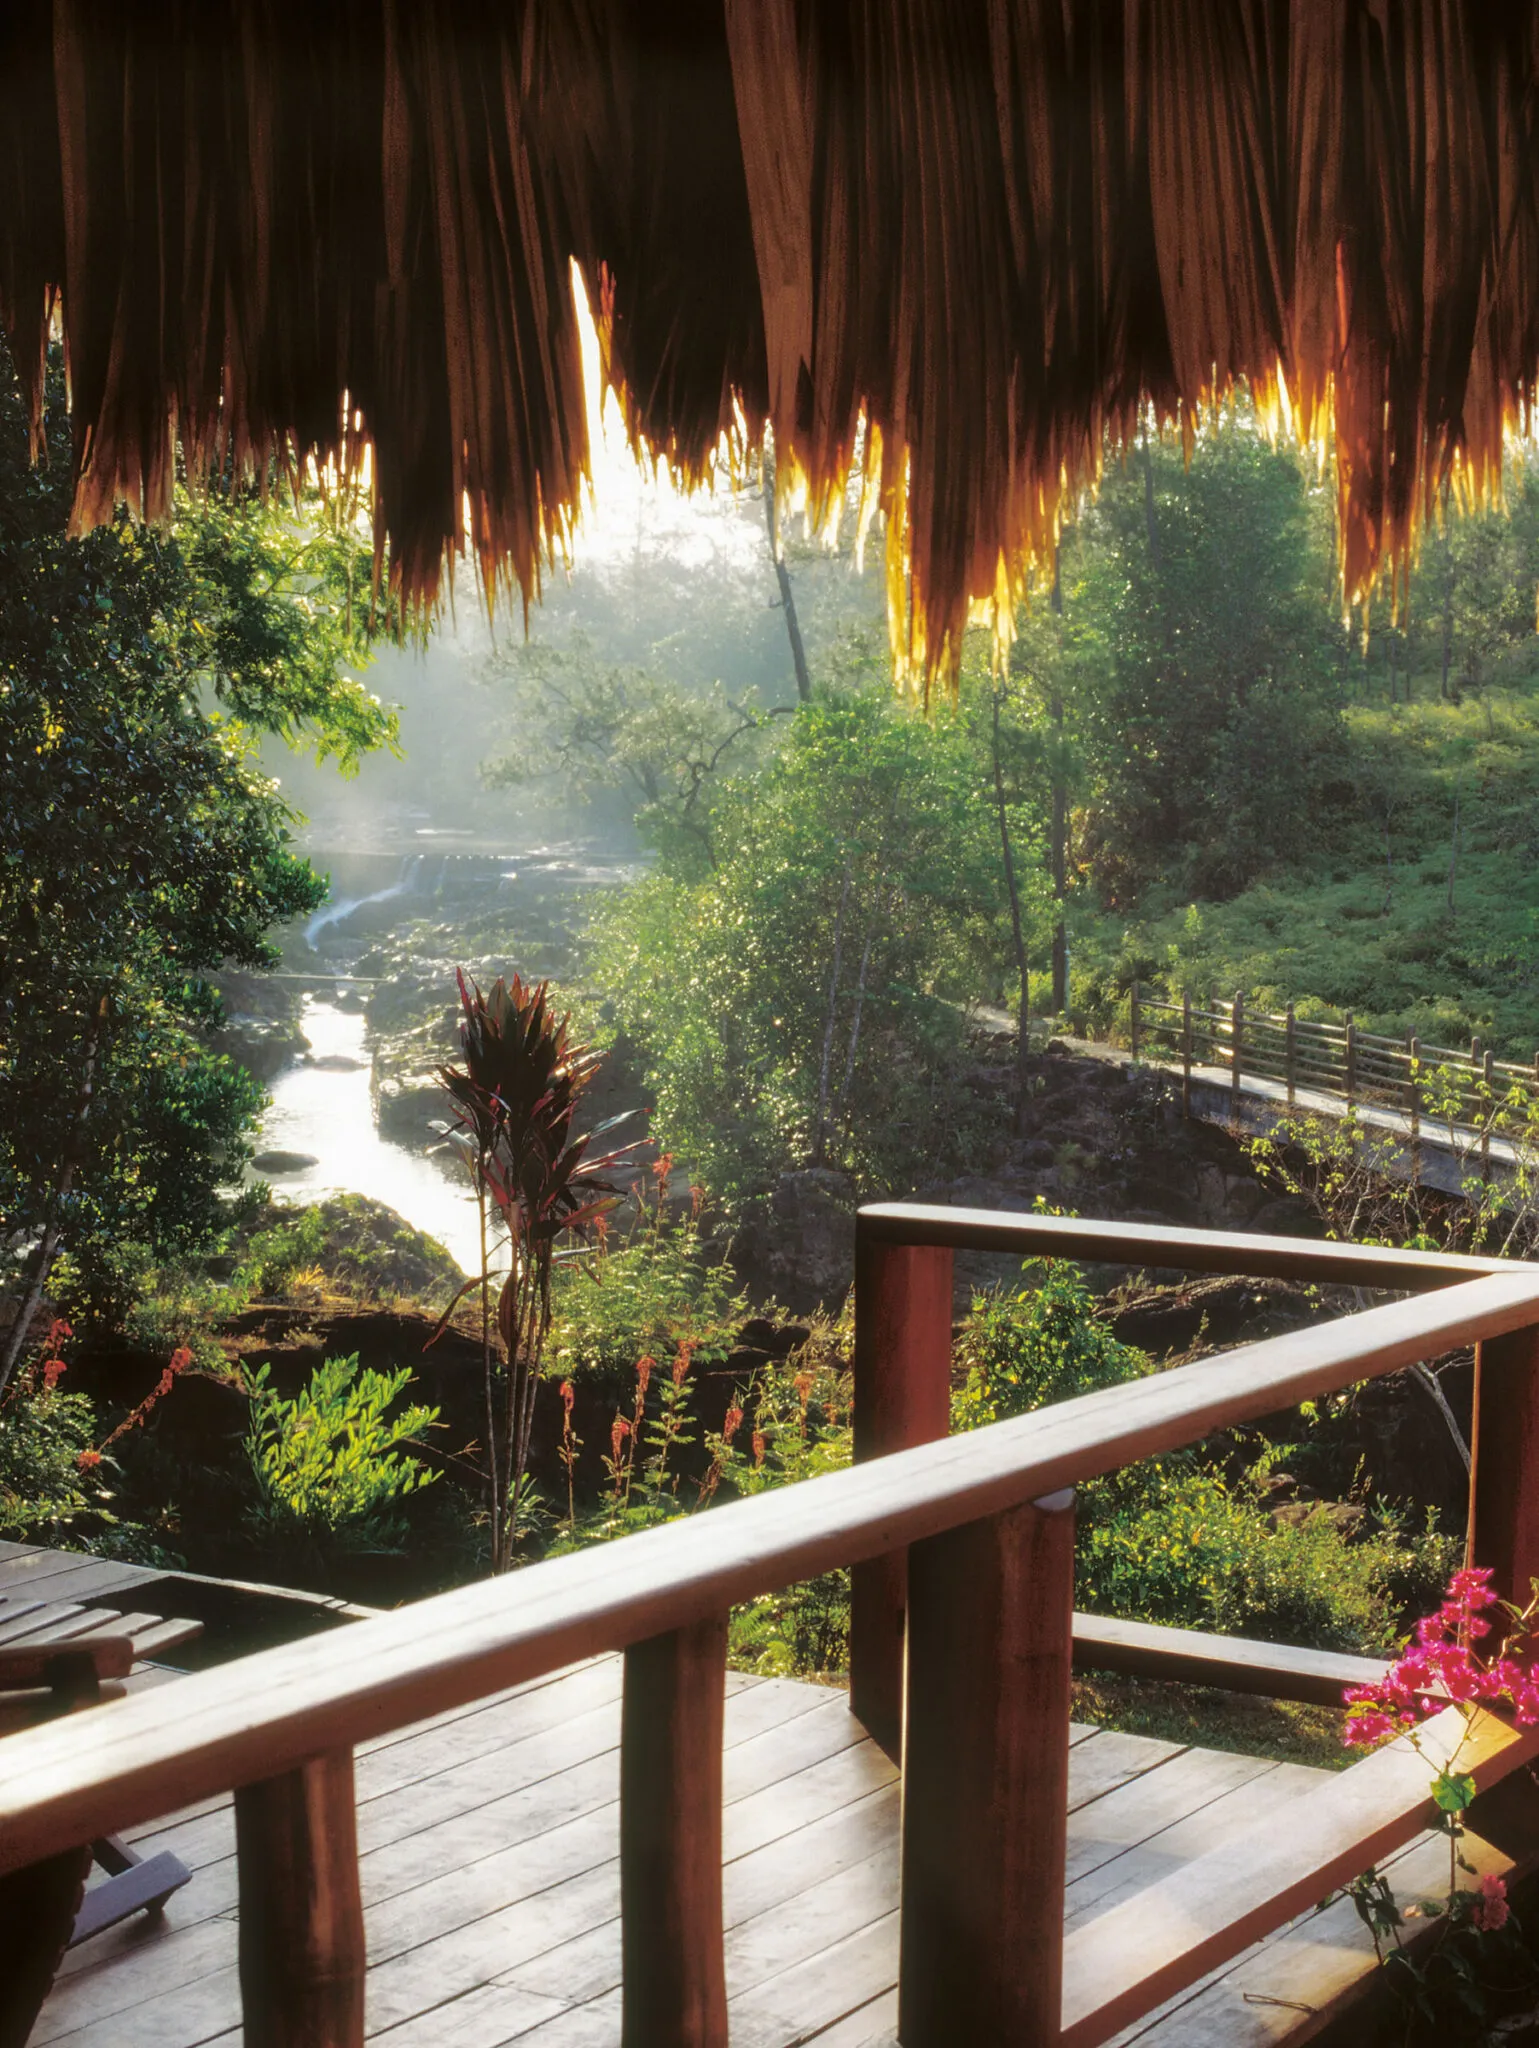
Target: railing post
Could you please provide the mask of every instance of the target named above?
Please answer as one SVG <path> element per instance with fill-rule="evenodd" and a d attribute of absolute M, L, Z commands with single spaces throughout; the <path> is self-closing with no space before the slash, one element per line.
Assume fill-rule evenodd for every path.
<path fill-rule="evenodd" d="M 353 1757 L 350 1749 L 316 1756 L 293 1771 L 236 1789 L 235 1804 L 239 1898 L 239 1969 L 246 2048 L 360 2048 L 364 2038 L 365 1939 L 358 1872 Z"/>
<path fill-rule="evenodd" d="M 1193 1055 L 1193 1027 L 1191 994 L 1188 988 L 1183 990 L 1182 1021 L 1183 1076 L 1182 1099 L 1184 1119 L 1191 1120 L 1191 1075 Z"/>
<path fill-rule="evenodd" d="M 1139 1051 L 1139 984 L 1136 979 L 1131 983 L 1130 998 L 1130 1063 L 1137 1064 Z"/>
<path fill-rule="evenodd" d="M 1242 991 L 1236 991 L 1231 1008 L 1231 1118 L 1238 1126 L 1240 1115 L 1240 1109 L 1244 1015 L 1244 999 Z"/>
<path fill-rule="evenodd" d="M 914 1547 L 910 1562 L 910 1636 L 903 1809 L 899 2040 L 908 2048 L 1050 2048 L 1060 2035 L 1072 1637 L 1074 1534 L 1073 1493 L 1065 1492 L 946 1532 Z"/>
<path fill-rule="evenodd" d="M 622 2048 L 726 2048 L 728 2037 L 723 1943 L 722 1852 L 723 1728 L 728 1619 L 722 1615 L 631 1646 L 625 1654 L 621 1747 Z"/>
<path fill-rule="evenodd" d="M 1347 1013 L 1345 1019 L 1345 1039 L 1344 1062 L 1345 1095 L 1348 1109 L 1352 1108 L 1355 1094 L 1356 1074 L 1356 1029 L 1353 1013 Z"/>
<path fill-rule="evenodd" d="M 1476 1347 L 1471 1524 L 1473 1561 L 1494 1570 L 1497 1593 L 1521 1606 L 1529 1600 L 1531 1581 L 1539 1577 L 1539 1325 L 1480 1342 Z"/>
<path fill-rule="evenodd" d="M 1289 1001 L 1285 1011 L 1285 1069 L 1288 1106 L 1290 1110 L 1295 1106 L 1296 1094 L 1296 1019 L 1294 1004 Z"/>
<path fill-rule="evenodd" d="M 1419 1080 L 1420 1054 L 1419 1039 L 1413 1034 L 1407 1034 L 1407 1045 L 1409 1057 L 1408 1080 L 1411 1157 L 1411 1176 L 1413 1189 L 1419 1186 L 1421 1156 L 1420 1135 L 1420 1103 Z"/>
<path fill-rule="evenodd" d="M 1470 1065 L 1477 1075 L 1483 1070 L 1483 1049 L 1482 1042 L 1478 1036 L 1471 1039 Z M 1475 1098 L 1475 1087 L 1472 1083 L 1471 1094 L 1472 1102 Z M 1471 1112 L 1470 1122 L 1473 1123 L 1475 1111 Z"/>
<path fill-rule="evenodd" d="M 1490 1050 L 1485 1050 L 1483 1058 L 1481 1120 L 1481 1171 L 1483 1184 L 1490 1185 L 1490 1159 L 1491 1127 L 1494 1115 L 1494 1056 Z"/>
<path fill-rule="evenodd" d="M 856 1218 L 853 1456 L 857 1462 L 945 1437 L 949 1429 L 953 1256 L 949 1247 L 893 1244 L 871 1237 Z M 896 1551 L 853 1567 L 849 1705 L 874 1738 L 894 1757 L 900 1753 L 903 1705 L 903 1647 L 906 1600 L 906 1552 Z"/>

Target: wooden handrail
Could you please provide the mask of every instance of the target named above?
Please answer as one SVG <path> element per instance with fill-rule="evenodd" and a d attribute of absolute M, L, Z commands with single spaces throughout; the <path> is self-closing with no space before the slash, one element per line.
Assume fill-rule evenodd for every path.
<path fill-rule="evenodd" d="M 856 1567 L 851 1702 L 860 1711 L 874 1588 L 903 1615 L 913 1554 L 914 1639 L 908 1655 L 902 2007 L 908 2048 L 947 2048 L 963 2010 L 976 2048 L 1060 2043 L 1053 1993 L 1063 1872 L 1057 1767 L 1066 1737 L 1071 1636 L 1097 1634 L 1072 1619 L 1072 1488 L 1080 1482 L 1471 1342 L 1477 1344 L 1477 1419 L 1490 1446 L 1473 1505 L 1477 1554 L 1516 1585 L 1539 1557 L 1539 1267 L 1435 1254 L 902 1205 L 876 1205 L 857 1219 L 856 1464 L 849 1470 L 755 1497 L 179 1681 L 0 1742 L 0 1873 L 234 1788 L 239 1818 L 242 1969 L 249 2039 L 362 2048 L 362 1954 L 350 1758 L 356 1744 L 600 1653 L 626 1650 L 620 1849 L 625 1946 L 625 2041 L 727 2048 L 719 1881 L 724 1616 L 735 1603 L 847 1564 Z M 1208 1271 L 1274 1273 L 1430 1292 L 1076 1399 L 966 1435 L 947 1438 L 952 1245 Z M 1063 1947 L 1065 2035 L 1085 2048 L 1231 1946 L 1309 1882 L 1300 1848 L 1288 1870 L 1223 1895 L 1215 1924 L 1170 1954 L 1085 1971 L 1082 1938 Z M 1349 1868 L 1421 1826 L 1421 1809 L 1401 1775 L 1377 1805 L 1341 1792 L 1321 1869 Z M 924 1899 L 970 1900 L 966 1952 L 926 1928 Z M 1212 1659 L 1214 1672 L 1262 1674 L 1288 1657 L 1255 1644 Z M 1113 1625 L 1100 1628 L 1102 1654 L 1160 1658 L 1159 1646 Z M 1527 1732 L 1481 1765 L 1497 1776 L 1539 1744 Z M 876 1637 L 874 1701 L 892 1680 L 891 1643 Z M 1184 1882 L 1192 1898 L 1214 1895 L 1206 1868 Z M 947 1776 L 959 1747 L 971 1758 L 965 1783 Z M 1170 1652 L 1179 1663 L 1204 1654 L 1185 1641 Z"/>
<path fill-rule="evenodd" d="M 84 1839 L 141 1823 L 171 1809 L 260 1779 L 591 1656 L 685 1627 L 782 1585 L 892 1551 L 1211 1434 L 1461 1346 L 1539 1323 L 1539 1268 L 1518 1267 L 1419 1299 L 1395 1302 L 813 1480 L 433 1598 L 335 1633 L 282 1646 L 178 1681 L 174 1704 L 152 1690 L 73 1719 L 11 1736 L 0 1746 L 0 1872 L 28 1864 Z"/>
<path fill-rule="evenodd" d="M 859 1232 L 873 1241 L 916 1246 L 940 1246 L 1086 1262 L 1266 1278 L 1292 1278 L 1328 1284 L 1419 1291 L 1449 1286 L 1485 1275 L 1510 1274 L 1519 1269 L 1512 1260 L 1235 1232 L 1222 1232 L 1021 1213 L 896 1203 L 867 1205 L 859 1213 Z"/>

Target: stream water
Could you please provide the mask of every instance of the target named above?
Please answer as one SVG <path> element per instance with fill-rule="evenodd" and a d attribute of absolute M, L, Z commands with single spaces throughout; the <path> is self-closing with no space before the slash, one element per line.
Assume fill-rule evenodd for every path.
<path fill-rule="evenodd" d="M 256 1149 L 312 1155 L 316 1164 L 289 1172 L 262 1171 L 277 1193 L 296 1205 L 343 1193 L 361 1194 L 391 1206 L 419 1230 L 439 1240 L 466 1271 L 475 1270 L 479 1260 L 477 1211 L 461 1174 L 442 1171 L 438 1163 L 379 1136 L 370 1093 L 370 1060 L 363 1017 L 318 997 L 306 996 L 300 1023 L 312 1049 L 309 1057 L 281 1071 L 271 1084 L 272 1103 L 263 1120 Z"/>

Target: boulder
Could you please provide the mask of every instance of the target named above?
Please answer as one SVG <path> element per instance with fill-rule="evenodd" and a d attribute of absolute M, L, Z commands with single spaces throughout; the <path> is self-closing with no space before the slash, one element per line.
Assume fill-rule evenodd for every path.
<path fill-rule="evenodd" d="M 281 1175 L 301 1172 L 317 1165 L 319 1161 L 316 1156 L 304 1152 L 273 1149 L 257 1153 L 252 1161 L 253 1168 L 259 1173 Z"/>
<path fill-rule="evenodd" d="M 837 1309 L 853 1281 L 855 1186 L 849 1176 L 828 1168 L 808 1167 L 783 1173 L 769 1198 L 744 1227 L 737 1241 L 737 1262 L 753 1286 L 803 1313 L 819 1307 Z"/>

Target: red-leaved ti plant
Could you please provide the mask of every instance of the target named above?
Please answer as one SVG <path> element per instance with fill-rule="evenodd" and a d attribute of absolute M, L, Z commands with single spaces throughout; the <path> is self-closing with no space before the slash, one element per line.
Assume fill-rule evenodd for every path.
<path fill-rule="evenodd" d="M 517 974 L 484 992 L 459 973 L 461 1061 L 440 1070 L 455 1107 L 458 1147 L 471 1178 L 480 1214 L 481 1269 L 454 1298 L 434 1334 L 441 1334 L 460 1298 L 480 1289 L 487 1434 L 486 1476 L 493 1570 L 500 1573 L 513 1562 L 527 1484 L 530 1434 L 552 1312 L 551 1277 L 557 1256 L 583 1250 L 619 1197 L 605 1175 L 627 1148 L 596 1155 L 591 1147 L 624 1118 L 610 1118 L 587 1134 L 579 1126 L 582 1103 L 600 1065 L 600 1055 L 570 1039 L 568 1017 L 554 1014 L 545 982 L 527 985 Z"/>

